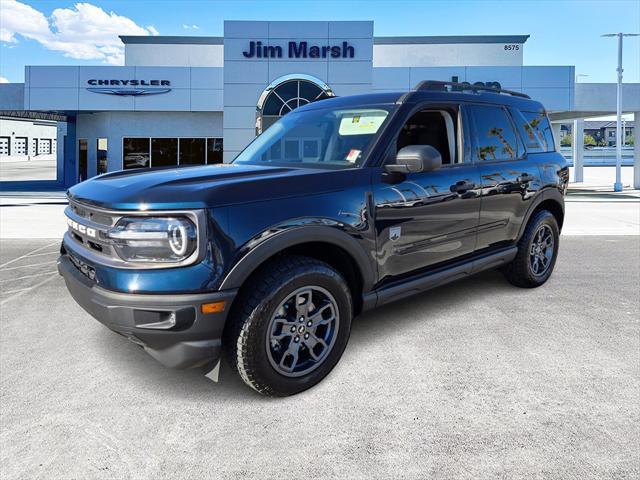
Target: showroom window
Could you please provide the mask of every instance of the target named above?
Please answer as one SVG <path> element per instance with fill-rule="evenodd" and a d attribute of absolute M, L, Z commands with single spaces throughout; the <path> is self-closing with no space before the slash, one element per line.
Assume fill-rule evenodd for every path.
<path fill-rule="evenodd" d="M 151 153 L 153 160 L 153 166 L 157 167 L 164 166 L 178 165 L 178 138 L 151 138 Z"/>
<path fill-rule="evenodd" d="M 180 164 L 187 164 L 194 165 L 206 163 L 206 144 L 205 146 L 206 139 L 202 138 L 181 138 L 179 144 Z"/>
<path fill-rule="evenodd" d="M 207 138 L 207 164 L 214 164 L 223 163 L 223 144 L 222 139 L 218 138 Z"/>
<path fill-rule="evenodd" d="M 150 167 L 150 138 L 123 138 L 123 168 L 126 169 L 146 167 Z"/>
<path fill-rule="evenodd" d="M 177 138 L 165 137 L 150 138 L 146 137 L 124 137 L 123 142 L 123 169 L 185 165 L 201 165 L 222 163 L 223 142 L 222 138 L 186 137 Z"/>
<path fill-rule="evenodd" d="M 256 134 L 258 135 L 268 128 L 280 118 L 296 108 L 313 102 L 335 96 L 330 88 L 322 81 L 312 76 L 300 74 L 294 74 L 278 78 L 267 87 L 261 96 L 257 105 Z"/>

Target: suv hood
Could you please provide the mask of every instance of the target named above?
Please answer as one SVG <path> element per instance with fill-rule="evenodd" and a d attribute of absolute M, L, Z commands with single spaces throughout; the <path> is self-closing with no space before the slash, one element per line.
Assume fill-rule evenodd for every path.
<path fill-rule="evenodd" d="M 115 172 L 92 178 L 73 187 L 68 192 L 69 198 L 106 209 L 127 210 L 197 209 L 313 194 L 345 189 L 353 180 L 353 175 L 339 174 L 345 170 L 334 170 L 248 165 L 221 164 L 215 165 L 177 168 L 173 167 L 150 170 L 141 169 Z"/>

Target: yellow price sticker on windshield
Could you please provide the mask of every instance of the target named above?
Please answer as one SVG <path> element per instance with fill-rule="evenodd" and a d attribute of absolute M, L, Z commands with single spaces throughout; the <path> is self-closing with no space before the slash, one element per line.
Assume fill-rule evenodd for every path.
<path fill-rule="evenodd" d="M 339 134 L 343 136 L 354 135 L 360 135 L 375 134 L 383 123 L 388 113 L 385 111 L 373 111 L 360 114 L 346 114 L 341 118 L 339 128 Z"/>

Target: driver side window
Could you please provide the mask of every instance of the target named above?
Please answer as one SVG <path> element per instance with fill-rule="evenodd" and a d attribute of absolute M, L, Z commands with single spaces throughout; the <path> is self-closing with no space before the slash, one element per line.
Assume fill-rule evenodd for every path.
<path fill-rule="evenodd" d="M 401 129 L 396 142 L 396 152 L 405 147 L 413 145 L 429 145 L 435 148 L 441 154 L 443 166 L 461 163 L 461 157 L 459 153 L 458 130 L 458 110 L 451 108 L 441 109 L 436 108 L 422 110 L 412 115 Z"/>

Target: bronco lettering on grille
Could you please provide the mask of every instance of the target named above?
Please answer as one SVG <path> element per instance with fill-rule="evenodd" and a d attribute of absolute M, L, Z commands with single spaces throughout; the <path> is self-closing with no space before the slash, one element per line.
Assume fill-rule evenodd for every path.
<path fill-rule="evenodd" d="M 70 218 L 67 218 L 67 222 L 70 227 L 74 230 L 84 235 L 94 238 L 96 237 L 96 231 L 95 229 L 78 223 Z"/>

